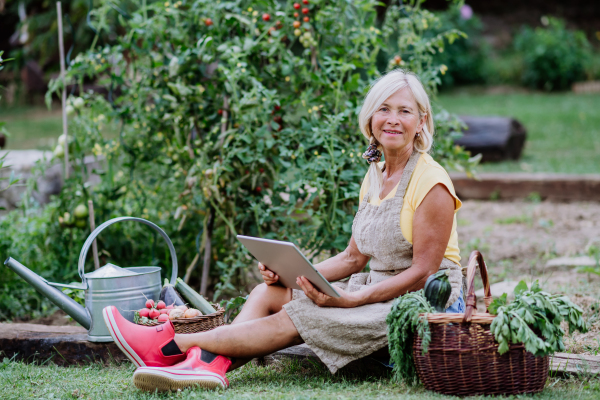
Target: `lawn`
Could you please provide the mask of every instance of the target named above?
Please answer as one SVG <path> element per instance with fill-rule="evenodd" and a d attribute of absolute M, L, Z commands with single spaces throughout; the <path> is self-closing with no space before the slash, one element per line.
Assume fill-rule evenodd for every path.
<path fill-rule="evenodd" d="M 391 383 L 388 377 L 378 376 L 367 378 L 358 378 L 343 374 L 331 375 L 319 365 L 302 366 L 299 362 L 289 360 L 281 362 L 277 365 L 265 366 L 248 365 L 227 375 L 232 387 L 226 390 L 215 392 L 198 389 L 187 390 L 177 393 L 156 394 L 139 391 L 133 386 L 131 377 L 135 367 L 130 363 L 106 367 L 96 364 L 80 367 L 60 367 L 53 365 L 40 366 L 5 360 L 0 366 L 0 389 L 3 399 L 21 399 L 25 398 L 64 399 L 84 398 L 89 399 L 152 399 L 167 398 L 190 399 L 205 399 L 218 397 L 224 399 L 279 399 L 283 398 L 306 399 L 411 399 L 418 400 L 457 398 L 426 391 L 422 386 L 410 387 Z M 567 377 L 549 377 L 546 389 L 540 394 L 532 397 L 536 399 L 596 399 L 600 397 L 600 381 L 599 377 L 587 378 Z M 482 395 L 469 399 L 483 399 Z M 530 396 L 518 396 L 518 398 L 530 398 Z"/>
<path fill-rule="evenodd" d="M 497 163 L 487 163 L 480 166 L 480 172 L 544 172 L 578 174 L 600 173 L 600 94 L 576 94 L 567 92 L 552 94 L 541 93 L 483 94 L 465 90 L 442 95 L 438 98 L 438 103 L 450 112 L 462 115 L 484 116 L 489 115 L 512 117 L 520 121 L 526 127 L 528 134 L 524 152 L 521 159 L 517 161 Z"/>
<path fill-rule="evenodd" d="M 62 119 L 59 107 L 54 106 L 52 112 L 44 107 L 39 106 L 37 107 L 26 107 L 5 109 L 0 109 L 0 121 L 6 122 L 6 128 L 10 134 L 5 149 L 12 150 L 30 149 L 51 150 L 56 145 L 58 136 L 62 134 Z"/>

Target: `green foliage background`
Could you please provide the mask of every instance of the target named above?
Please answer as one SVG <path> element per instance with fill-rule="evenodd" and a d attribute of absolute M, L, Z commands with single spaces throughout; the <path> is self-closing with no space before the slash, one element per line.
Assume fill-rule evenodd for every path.
<path fill-rule="evenodd" d="M 548 27 L 532 29 L 526 26 L 515 38 L 514 44 L 516 50 L 522 54 L 523 60 L 523 67 L 522 82 L 527 86 L 547 90 L 562 90 L 569 89 L 572 83 L 584 80 L 587 64 L 592 58 L 592 48 L 585 35 L 582 31 L 573 31 L 566 28 L 564 21 L 554 18 L 548 18 Z"/>
<path fill-rule="evenodd" d="M 58 197 L 43 210 L 36 208 L 27 196 L 22 209 L 1 222 L 0 253 L 12 255 L 49 280 L 63 281 L 76 280 L 76 257 L 89 230 L 59 225 L 58 217 L 91 198 L 95 203 L 97 224 L 116 216 L 131 215 L 146 218 L 161 225 L 173 240 L 178 253 L 180 269 L 187 268 L 211 236 L 210 292 L 215 299 L 246 292 L 253 278 L 248 268 L 254 263 L 235 238 L 237 233 L 293 241 L 312 255 L 333 254 L 345 248 L 350 237 L 360 182 L 367 168 L 360 156 L 366 145 L 356 123 L 361 104 L 370 84 L 385 71 L 401 66 L 417 73 L 432 96 L 446 67 L 435 62 L 432 56 L 461 35 L 456 29 L 428 34 L 441 26 L 438 18 L 415 1 L 388 8 L 384 20 L 376 20 L 376 1 L 310 0 L 307 21 L 295 32 L 294 21 L 301 21 L 305 14 L 294 9 L 292 1 L 219 1 L 200 1 L 150 2 L 127 13 L 116 11 L 111 1 L 101 1 L 94 14 L 97 21 L 118 20 L 118 27 L 97 23 L 99 36 L 119 33 L 113 45 L 97 46 L 76 56 L 68 67 L 67 84 L 93 80 L 107 89 L 108 96 L 90 92 L 83 95 L 83 106 L 73 99 L 69 130 L 74 137 L 69 146 L 75 170 Z M 99 245 L 105 262 L 112 261 L 121 266 L 162 265 L 168 274 L 168 255 L 163 244 L 142 226 L 126 223 L 102 233 Z M 477 161 L 451 142 L 461 124 L 442 110 L 437 110 L 437 134 L 433 157 L 449 168 L 470 170 Z M 43 310 L 47 303 L 10 272 L 0 276 L 0 284 L 6 289 L 0 300 L 3 319 Z M 83 158 L 93 154 L 101 166 L 92 171 L 86 169 Z M 62 80 L 51 81 L 47 98 L 62 91 Z M 190 273 L 192 286 L 198 287 L 201 265 Z M 88 181 L 93 174 L 100 179 L 94 186 Z M 116 138 L 106 132 L 119 132 Z"/>

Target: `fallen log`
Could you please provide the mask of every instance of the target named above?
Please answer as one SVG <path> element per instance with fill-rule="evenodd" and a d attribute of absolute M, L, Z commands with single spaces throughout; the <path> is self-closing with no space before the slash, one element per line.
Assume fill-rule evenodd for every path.
<path fill-rule="evenodd" d="M 467 130 L 463 132 L 463 136 L 455 140 L 455 144 L 465 147 L 473 155 L 482 154 L 482 162 L 510 160 L 516 160 L 520 158 L 523 149 L 527 134 L 525 127 L 518 121 L 512 118 L 500 117 L 493 116 L 489 117 L 460 116 L 459 118 L 467 125 Z"/>

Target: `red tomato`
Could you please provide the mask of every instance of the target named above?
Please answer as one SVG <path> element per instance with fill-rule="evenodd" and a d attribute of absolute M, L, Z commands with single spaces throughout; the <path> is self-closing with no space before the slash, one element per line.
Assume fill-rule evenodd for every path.
<path fill-rule="evenodd" d="M 302 11 L 303 14 L 307 14 L 309 13 L 309 9 L 307 8 L 303 8 Z"/>
<path fill-rule="evenodd" d="M 303 18 L 304 22 L 307 22 L 308 23 L 310 19 L 308 16 L 307 16 Z"/>
<path fill-rule="evenodd" d="M 294 3 L 293 6 L 295 10 L 300 9 L 301 5 L 298 3 Z"/>
<path fill-rule="evenodd" d="M 208 26 L 214 25 L 213 24 L 213 22 L 211 18 L 207 18 L 205 21 L 205 25 Z"/>
<path fill-rule="evenodd" d="M 268 13 L 264 13 L 262 16 L 262 18 L 264 21 L 268 21 L 272 18 L 271 17 Z"/>
<path fill-rule="evenodd" d="M 310 3 L 309 2 L 308 0 L 302 0 L 302 3 L 306 5 Z"/>

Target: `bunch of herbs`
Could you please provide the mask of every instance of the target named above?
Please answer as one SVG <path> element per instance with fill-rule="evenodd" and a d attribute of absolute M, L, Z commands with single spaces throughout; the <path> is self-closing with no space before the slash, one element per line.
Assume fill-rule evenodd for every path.
<path fill-rule="evenodd" d="M 566 295 L 552 295 L 543 291 L 536 280 L 529 289 L 525 282 L 521 281 L 514 290 L 515 300 L 508 304 L 506 292 L 499 298 L 493 301 L 489 308 L 490 313 L 497 315 L 490 328 L 499 344 L 498 350 L 501 355 L 509 350 L 510 343 L 523 343 L 527 351 L 537 356 L 542 356 L 556 352 L 566 350 L 562 339 L 565 333 L 561 326 L 563 320 L 567 322 L 570 334 L 577 330 L 583 333 L 588 331 L 587 325 L 582 317 L 582 309 L 571 301 Z"/>
<path fill-rule="evenodd" d="M 435 313 L 435 311 L 424 296 L 424 291 L 420 290 L 416 292 L 408 293 L 394 300 L 391 310 L 386 319 L 388 326 L 388 335 L 390 358 L 394 364 L 393 368 L 394 378 L 397 381 L 404 381 L 409 384 L 413 384 L 417 382 L 417 377 L 416 370 L 412 354 L 414 336 L 415 332 L 421 337 L 422 343 L 423 353 L 427 352 L 431 338 L 431 334 L 426 315 L 421 316 L 420 314 Z"/>

